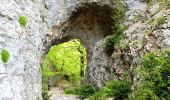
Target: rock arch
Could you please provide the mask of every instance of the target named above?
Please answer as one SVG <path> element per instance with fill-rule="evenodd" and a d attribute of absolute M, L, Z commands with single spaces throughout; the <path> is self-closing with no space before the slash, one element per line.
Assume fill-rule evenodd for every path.
<path fill-rule="evenodd" d="M 59 25 L 55 25 L 52 27 L 53 33 L 50 40 L 50 46 L 52 45 L 56 45 L 70 40 L 75 38 L 80 39 L 80 40 L 85 47 L 86 48 L 87 56 L 87 61 L 86 80 L 89 83 L 95 83 L 100 87 L 102 87 L 107 80 L 111 79 L 111 63 L 110 59 L 106 53 L 105 52 L 105 46 L 103 42 L 101 42 L 104 38 L 105 37 L 111 33 L 112 20 L 111 16 L 113 8 L 109 5 L 100 5 L 100 3 L 92 2 L 90 3 L 82 3 L 73 11 L 72 12 L 68 18 L 68 20 Z M 47 50 L 49 47 L 49 45 L 47 45 Z"/>
<path fill-rule="evenodd" d="M 104 52 L 104 46 L 101 40 L 110 33 L 111 20 L 111 16 L 110 18 L 112 7 L 112 0 L 26 0 L 0 0 L 0 49 L 0 53 L 3 48 L 7 49 L 10 53 L 10 58 L 8 62 L 4 64 L 0 59 L 0 99 L 25 100 L 37 100 L 42 99 L 41 92 L 41 81 L 42 77 L 41 72 L 41 62 L 45 54 L 52 45 L 61 43 L 70 39 L 75 38 L 79 38 L 82 42 L 88 51 L 88 66 L 87 73 L 90 73 L 86 76 L 88 82 L 93 82 L 97 83 L 101 87 L 110 77 L 110 70 L 110 66 L 108 62 L 109 58 Z M 23 15 L 27 17 L 28 22 L 25 27 L 20 27 L 18 20 L 19 16 Z M 52 34 L 51 29 L 54 29 Z"/>

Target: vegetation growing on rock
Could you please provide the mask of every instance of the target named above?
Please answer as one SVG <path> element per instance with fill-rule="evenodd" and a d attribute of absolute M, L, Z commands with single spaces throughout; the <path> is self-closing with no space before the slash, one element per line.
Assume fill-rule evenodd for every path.
<path fill-rule="evenodd" d="M 3 62 L 6 63 L 8 62 L 10 55 L 11 54 L 7 51 L 9 50 L 3 49 L 1 53 L 1 57 Z"/>
<path fill-rule="evenodd" d="M 115 8 L 112 12 L 113 14 L 112 18 L 113 20 L 112 24 L 113 22 L 112 29 L 112 33 L 113 35 L 106 38 L 105 42 L 106 48 L 107 53 L 109 53 L 113 52 L 114 48 L 115 45 L 119 44 L 122 39 L 123 39 L 124 35 L 123 33 L 126 28 L 122 23 L 124 22 L 126 18 L 125 17 L 125 7 L 126 7 L 123 1 L 122 3 L 122 0 L 115 0 L 113 1 L 116 5 L 115 4 Z"/>
<path fill-rule="evenodd" d="M 21 27 L 25 27 L 27 25 L 28 21 L 26 17 L 27 16 L 19 16 L 19 19 L 18 20 Z"/>
<path fill-rule="evenodd" d="M 136 70 L 137 72 L 140 76 L 142 80 L 141 80 L 140 84 L 135 84 L 135 89 L 133 93 L 131 94 L 130 99 L 131 100 L 144 100 L 148 99 L 155 100 L 169 100 L 170 98 L 170 93 L 169 95 L 170 87 L 170 83 L 169 85 L 170 79 L 170 50 L 166 50 L 161 52 L 159 51 L 152 52 L 146 55 L 145 56 L 141 61 L 140 64 Z"/>

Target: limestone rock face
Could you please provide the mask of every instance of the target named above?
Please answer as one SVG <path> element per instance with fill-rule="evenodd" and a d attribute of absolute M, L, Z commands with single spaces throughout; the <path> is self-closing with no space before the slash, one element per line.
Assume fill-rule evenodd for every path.
<path fill-rule="evenodd" d="M 125 32 L 125 39 L 122 41 L 121 42 L 119 47 L 115 47 L 116 49 L 113 53 L 112 57 L 113 59 L 113 67 L 115 70 L 128 69 L 129 73 L 129 74 L 134 82 L 134 83 L 138 81 L 138 78 L 133 71 L 134 71 L 134 69 L 139 62 L 142 57 L 146 54 L 152 51 L 159 50 L 164 50 L 170 48 L 170 36 L 169 38 L 170 32 L 170 9 L 165 9 L 158 4 L 155 4 L 155 5 L 148 7 L 150 6 L 145 6 L 145 8 L 139 10 L 141 10 L 140 12 L 136 11 L 139 14 L 132 13 L 133 18 L 127 21 L 127 23 L 125 22 L 126 25 L 128 22 L 129 27 Z M 162 17 L 165 18 L 165 19 L 162 24 L 159 24 L 157 23 Z M 141 4 L 144 8 L 144 4 L 142 3 Z M 128 13 L 129 12 L 125 13 L 128 14 Z"/>
<path fill-rule="evenodd" d="M 87 70 L 87 73 L 89 73 L 87 76 L 88 80 L 89 79 L 88 81 L 91 83 L 97 83 L 97 84 L 100 88 L 108 81 L 113 78 L 112 75 L 112 61 L 110 55 L 109 57 L 106 51 L 105 40 L 102 40 L 98 42 L 95 45 L 95 46 L 92 51 L 93 51 L 92 57 L 90 63 L 88 63 L 89 65 L 87 66 L 91 66 L 89 68 L 89 70 Z"/>
<path fill-rule="evenodd" d="M 10 55 L 9 61 L 7 63 L 3 63 L 1 59 L 0 62 L 0 99 L 3 100 L 32 100 L 41 99 L 41 68 L 40 66 L 43 53 L 42 54 L 43 44 L 43 40 L 46 34 L 51 34 L 51 33 L 50 29 L 46 26 L 49 26 L 43 21 L 43 17 L 47 17 L 42 14 L 44 13 L 48 13 L 47 11 L 44 7 L 44 5 L 42 1 L 34 0 L 1 0 L 0 3 L 0 50 L 5 49 L 9 51 Z M 26 16 L 28 23 L 26 27 L 20 27 L 20 25 L 18 21 L 19 17 L 20 16 Z"/>
<path fill-rule="evenodd" d="M 104 48 L 102 44 L 101 47 L 98 43 L 99 41 L 104 39 L 110 32 L 111 34 L 111 26 L 112 22 L 111 13 L 113 8 L 114 10 L 114 6 L 112 5 L 110 0 L 103 1 L 97 0 L 76 1 L 72 2 L 70 1 L 64 2 L 59 0 L 57 4 L 64 4 L 62 5 L 54 5 L 54 3 L 51 4 L 53 4 L 51 8 L 52 10 L 56 7 L 61 9 L 60 11 L 65 10 L 62 12 L 58 12 L 56 15 L 54 11 L 50 12 L 51 17 L 55 19 L 51 19 L 52 23 L 52 30 L 54 34 L 50 40 L 52 40 L 51 45 L 55 45 L 60 43 L 65 42 L 71 39 L 78 38 L 82 43 L 85 47 L 87 52 L 87 59 L 86 78 L 86 82 L 91 83 L 96 83 L 99 87 L 103 86 L 106 81 L 106 80 L 111 79 L 111 74 L 104 73 L 106 70 L 105 66 L 110 67 L 106 65 L 110 64 L 108 62 L 107 56 L 108 55 L 104 54 Z M 60 19 L 60 13 L 62 17 L 63 16 L 62 20 L 58 20 Z M 100 59 L 95 61 L 94 57 Z M 102 58 L 100 54 L 103 54 L 104 58 Z M 100 48 L 102 50 L 94 50 Z M 102 65 L 102 62 L 106 62 L 104 63 Z M 106 79 L 104 79 L 106 74 Z M 99 60 L 98 66 L 96 63 L 98 63 Z M 63 9 L 64 5 L 65 9 Z M 100 71 L 100 69 L 102 70 L 104 71 Z M 102 81 L 104 82 L 99 82 Z"/>
<path fill-rule="evenodd" d="M 10 58 L 8 62 L 4 64 L 0 59 L 0 100 L 42 100 L 41 91 L 41 63 L 44 55 L 49 48 L 53 45 L 67 41 L 73 38 L 79 38 L 87 49 L 89 62 L 90 62 L 92 52 L 94 44 L 101 39 L 105 37 L 110 30 L 110 26 L 111 20 L 110 14 L 112 7 L 111 0 L 81 0 L 83 1 L 77 0 L 1 0 L 0 3 L 0 51 L 4 49 L 8 50 L 10 54 Z M 26 27 L 21 27 L 18 21 L 19 16 L 25 16 L 28 21 Z"/>
<path fill-rule="evenodd" d="M 56 45 L 60 43 L 68 41 L 71 39 L 79 38 L 86 48 L 87 52 L 87 59 L 88 61 L 86 75 L 86 81 L 90 83 L 95 83 L 101 88 L 109 79 L 113 79 L 112 74 L 112 69 L 116 69 L 117 74 L 125 67 L 129 69 L 129 73 L 133 74 L 132 70 L 133 66 L 137 63 L 142 56 L 148 52 L 157 49 L 164 49 L 170 47 L 170 10 L 161 11 L 153 16 L 152 17 L 154 20 L 160 16 L 164 16 L 167 18 L 165 24 L 158 27 L 154 27 L 150 35 L 144 35 L 145 32 L 151 28 L 148 22 L 148 18 L 156 12 L 157 6 L 151 7 L 153 8 L 148 8 L 146 4 L 141 1 L 143 0 L 124 0 L 127 4 L 127 9 L 126 16 L 128 19 L 124 24 L 129 25 L 129 29 L 125 33 L 126 39 L 121 42 L 123 46 L 127 44 L 127 48 L 116 48 L 113 53 L 112 58 L 106 54 L 105 49 L 104 39 L 111 31 L 112 20 L 111 15 L 112 9 L 114 9 L 114 3 L 112 3 L 112 0 L 0 0 L 0 52 L 4 49 L 8 50 L 10 54 L 10 58 L 8 62 L 4 64 L 0 59 L 0 100 L 42 100 L 41 91 L 41 65 L 43 57 L 48 50 L 52 45 Z M 18 21 L 19 16 L 26 16 L 28 22 L 26 27 L 21 27 Z M 142 17 L 136 21 L 135 18 L 139 13 Z"/>

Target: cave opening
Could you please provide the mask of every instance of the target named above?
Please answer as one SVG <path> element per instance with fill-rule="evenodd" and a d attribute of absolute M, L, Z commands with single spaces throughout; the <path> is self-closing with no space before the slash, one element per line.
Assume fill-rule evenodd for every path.
<path fill-rule="evenodd" d="M 57 88 L 62 89 L 71 87 L 78 86 L 85 80 L 86 67 L 87 63 L 86 54 L 86 50 L 85 48 L 79 39 L 71 39 L 71 40 L 52 46 L 51 48 L 45 56 L 42 65 L 42 91 L 48 91 L 53 88 Z"/>

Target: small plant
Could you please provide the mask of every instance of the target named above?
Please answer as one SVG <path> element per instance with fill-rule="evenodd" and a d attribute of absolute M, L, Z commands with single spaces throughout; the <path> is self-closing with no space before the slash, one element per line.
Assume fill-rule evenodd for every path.
<path fill-rule="evenodd" d="M 5 49 L 3 49 L 1 53 L 2 61 L 5 63 L 7 63 L 9 59 L 10 55 L 8 51 Z"/>
<path fill-rule="evenodd" d="M 19 16 L 19 20 L 18 20 L 21 27 L 25 27 L 26 26 L 28 21 L 27 20 L 26 16 Z"/>
<path fill-rule="evenodd" d="M 164 16 L 160 16 L 157 20 L 157 25 L 159 26 L 165 23 L 165 22 L 167 18 Z"/>
<path fill-rule="evenodd" d="M 107 95 L 104 91 L 100 91 L 96 93 L 89 97 L 88 100 L 107 100 Z"/>
<path fill-rule="evenodd" d="M 50 96 L 50 94 L 49 96 L 47 91 L 43 91 L 42 94 L 43 100 L 49 100 Z"/>
<path fill-rule="evenodd" d="M 123 33 L 119 34 L 118 34 L 107 37 L 105 41 L 106 49 L 106 51 L 110 56 L 112 52 L 113 52 L 114 48 L 115 45 L 120 43 L 120 42 L 124 37 Z"/>
<path fill-rule="evenodd" d="M 152 1 L 153 0 L 142 0 L 149 5 L 151 5 Z"/>

